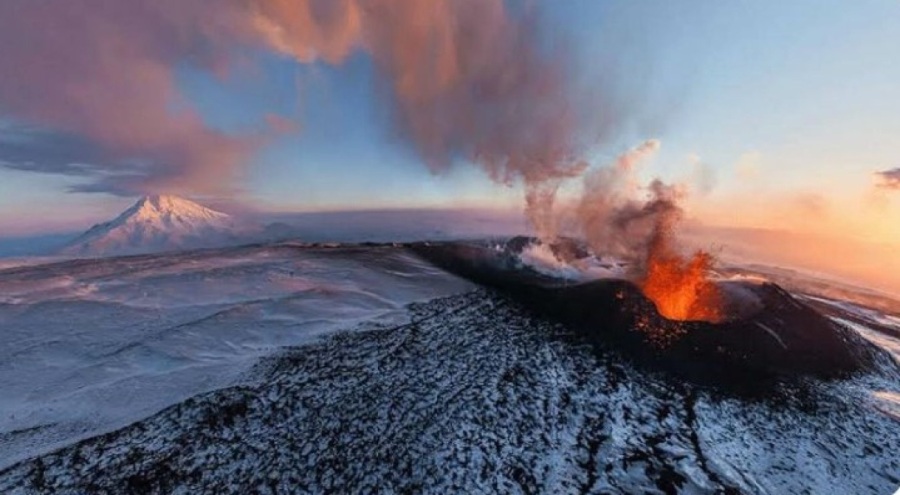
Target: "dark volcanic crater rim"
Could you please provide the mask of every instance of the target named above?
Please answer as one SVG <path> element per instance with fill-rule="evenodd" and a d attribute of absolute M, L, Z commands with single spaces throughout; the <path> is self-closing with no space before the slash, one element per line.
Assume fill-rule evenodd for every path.
<path fill-rule="evenodd" d="M 773 283 L 742 283 L 739 289 L 755 298 L 760 307 L 717 323 L 698 321 L 674 321 L 661 316 L 652 302 L 630 280 L 608 279 L 575 284 L 558 280 L 522 267 L 515 254 L 521 251 L 517 237 L 503 251 L 481 245 L 455 242 L 410 244 L 409 248 L 424 259 L 447 271 L 507 295 L 538 315 L 563 324 L 595 346 L 619 350 L 638 364 L 679 376 L 695 383 L 711 385 L 741 393 L 769 390 L 778 381 L 811 378 L 827 379 L 846 378 L 856 373 L 876 371 L 885 367 L 897 368 L 897 364 L 888 354 L 853 331 L 835 322 Z"/>

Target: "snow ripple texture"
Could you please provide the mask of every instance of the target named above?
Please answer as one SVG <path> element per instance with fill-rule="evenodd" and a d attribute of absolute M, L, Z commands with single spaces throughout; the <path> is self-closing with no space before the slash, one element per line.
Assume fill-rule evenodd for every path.
<path fill-rule="evenodd" d="M 341 333 L 261 361 L 246 384 L 196 396 L 127 427 L 12 466 L 0 472 L 0 493 L 21 493 L 751 493 L 890 493 L 900 482 L 900 431 L 896 418 L 876 411 L 868 394 L 877 378 L 815 386 L 805 399 L 787 389 L 777 404 L 723 397 L 641 373 L 611 355 L 598 355 L 552 324 L 535 320 L 514 304 L 482 290 L 411 305 L 412 320 L 400 326 L 370 325 L 366 330 Z"/>

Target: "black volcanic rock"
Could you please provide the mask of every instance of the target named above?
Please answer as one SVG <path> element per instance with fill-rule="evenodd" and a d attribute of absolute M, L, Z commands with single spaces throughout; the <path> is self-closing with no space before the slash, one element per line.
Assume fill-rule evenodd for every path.
<path fill-rule="evenodd" d="M 410 321 L 399 326 L 370 324 L 267 358 L 241 384 L 192 397 L 126 427 L 71 444 L 0 470 L 0 494 L 192 494 L 373 493 L 584 494 L 677 493 L 718 494 L 833 493 L 888 494 L 900 483 L 900 434 L 895 417 L 873 411 L 870 391 L 886 382 L 814 382 L 816 401 L 784 401 L 773 407 L 761 401 L 744 401 L 642 372 L 612 353 L 592 355 L 590 347 L 569 343 L 566 328 L 536 317 L 497 291 L 478 290 L 410 306 Z"/>
<path fill-rule="evenodd" d="M 731 301 L 731 317 L 720 323 L 670 320 L 660 315 L 653 303 L 631 281 L 613 279 L 571 284 L 519 267 L 511 254 L 517 246 L 509 246 L 502 253 L 471 244 L 412 244 L 412 250 L 436 265 L 472 281 L 507 294 L 531 310 L 571 328 L 582 338 L 600 348 L 614 348 L 622 351 L 640 364 L 673 373 L 696 382 L 752 389 L 769 385 L 783 378 L 803 377 L 836 378 L 871 368 L 878 350 L 855 333 L 835 323 L 772 283 L 741 283 L 736 287 L 750 303 Z"/>

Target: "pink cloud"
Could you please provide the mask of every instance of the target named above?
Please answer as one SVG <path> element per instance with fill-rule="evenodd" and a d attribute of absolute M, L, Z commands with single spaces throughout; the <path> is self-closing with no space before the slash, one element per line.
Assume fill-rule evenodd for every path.
<path fill-rule="evenodd" d="M 900 167 L 892 169 L 878 172 L 876 172 L 876 175 L 880 181 L 878 186 L 885 189 L 896 190 L 900 190 Z"/>
<path fill-rule="evenodd" d="M 16 119 L 84 137 L 103 149 L 110 162 L 92 169 L 96 180 L 80 190 L 131 193 L 166 192 L 219 193 L 230 190 L 237 173 L 268 135 L 231 136 L 208 127 L 177 88 L 172 68 L 181 63 L 191 63 L 219 74 L 227 74 L 237 48 L 251 45 L 293 57 L 298 63 L 343 63 L 352 52 L 363 51 L 372 57 L 380 77 L 379 86 L 392 109 L 397 133 L 436 171 L 461 158 L 478 164 L 497 182 L 523 181 L 528 191 L 528 209 L 536 226 L 550 214 L 558 181 L 583 173 L 586 165 L 580 158 L 578 99 L 572 88 L 571 68 L 566 51 L 549 49 L 531 9 L 513 16 L 503 0 L 134 0 L 68 0 L 60 2 L 0 2 L 0 107 Z M 293 129 L 293 124 L 271 115 L 266 134 L 275 135 Z"/>

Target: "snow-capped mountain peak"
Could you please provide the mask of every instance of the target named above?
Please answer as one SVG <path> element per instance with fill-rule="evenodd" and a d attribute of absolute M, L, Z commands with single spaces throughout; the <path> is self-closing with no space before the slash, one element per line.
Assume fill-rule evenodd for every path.
<path fill-rule="evenodd" d="M 167 226 L 175 226 L 189 224 L 197 224 L 230 222 L 231 218 L 229 215 L 207 208 L 186 199 L 170 195 L 154 195 L 141 198 L 138 202 L 113 221 L 133 222 L 137 221 L 152 222 Z"/>
<path fill-rule="evenodd" d="M 144 197 L 113 220 L 94 226 L 62 251 L 66 254 L 94 256 L 136 254 L 217 246 L 235 242 L 243 230 L 237 221 L 227 214 L 207 208 L 187 199 L 170 195 L 154 195 Z"/>

